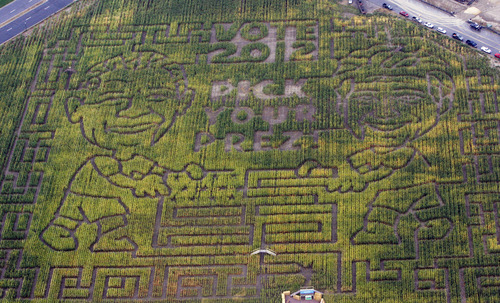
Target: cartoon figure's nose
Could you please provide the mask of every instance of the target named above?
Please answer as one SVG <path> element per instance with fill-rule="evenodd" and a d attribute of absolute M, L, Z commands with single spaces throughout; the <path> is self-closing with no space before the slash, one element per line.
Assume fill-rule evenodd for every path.
<path fill-rule="evenodd" d="M 396 109 L 393 103 L 387 96 L 383 96 L 385 97 L 380 98 L 377 103 L 376 106 L 376 115 L 381 118 L 392 118 L 396 116 L 398 114 Z"/>
<path fill-rule="evenodd" d="M 146 106 L 142 96 L 138 96 L 130 99 L 128 104 L 126 108 L 120 111 L 118 115 L 120 117 L 133 118 L 137 118 L 141 116 L 143 116 L 149 113 L 150 113 L 150 109 Z"/>

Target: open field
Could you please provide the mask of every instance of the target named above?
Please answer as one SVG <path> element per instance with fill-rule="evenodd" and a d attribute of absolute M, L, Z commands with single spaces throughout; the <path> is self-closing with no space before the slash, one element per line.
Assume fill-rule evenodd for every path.
<path fill-rule="evenodd" d="M 354 16 L 351 9 L 324 0 L 244 1 L 173 0 L 169 1 L 81 1 L 72 10 L 47 21 L 29 36 L 22 36 L 0 47 L 0 211 L 0 296 L 7 301 L 22 299 L 44 302 L 67 301 L 280 302 L 282 292 L 310 284 L 324 293 L 326 302 L 500 302 L 500 77 L 485 58 L 449 38 L 397 18 L 382 15 Z M 255 249 L 271 249 L 276 255 L 250 255 Z"/>

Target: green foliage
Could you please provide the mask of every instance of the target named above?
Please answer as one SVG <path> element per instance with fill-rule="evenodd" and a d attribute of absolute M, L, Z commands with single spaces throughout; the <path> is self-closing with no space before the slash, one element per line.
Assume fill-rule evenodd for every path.
<path fill-rule="evenodd" d="M 0 47 L 0 225 L 0 290 L 5 301 L 34 299 L 41 302 L 64 300 L 146 300 L 228 302 L 276 302 L 285 290 L 295 291 L 308 284 L 323 292 L 326 302 L 499 302 L 499 209 L 500 193 L 499 74 L 483 58 L 457 42 L 405 20 L 381 14 L 348 17 L 353 10 L 329 1 L 290 0 L 222 1 L 208 0 L 76 1 L 72 10 L 46 22 L 43 26 Z M 256 249 L 271 249 L 273 254 L 250 255 Z"/>
<path fill-rule="evenodd" d="M 256 41 L 261 39 L 267 36 L 268 34 L 268 30 L 267 26 L 261 23 L 257 22 L 254 22 L 246 24 L 242 27 L 240 32 L 243 38 L 250 41 Z"/>

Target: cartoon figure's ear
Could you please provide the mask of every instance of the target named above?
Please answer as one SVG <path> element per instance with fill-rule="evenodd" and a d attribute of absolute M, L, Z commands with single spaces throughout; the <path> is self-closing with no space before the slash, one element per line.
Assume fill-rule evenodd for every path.
<path fill-rule="evenodd" d="M 66 100 L 65 105 L 65 109 L 68 120 L 72 123 L 76 123 L 80 121 L 82 119 L 82 115 L 80 114 L 79 113 L 78 109 L 82 106 L 84 105 L 84 100 L 80 98 L 75 97 L 71 97 Z"/>
<path fill-rule="evenodd" d="M 428 88 L 428 92 L 431 97 L 433 101 L 438 107 L 440 114 L 447 112 L 452 106 L 454 100 L 455 88 L 454 83 L 452 78 L 446 74 L 438 71 L 434 71 L 427 73 Z"/>
<path fill-rule="evenodd" d="M 336 95 L 336 100 L 334 101 L 336 106 L 335 107 L 338 113 L 341 117 L 344 117 L 345 107 L 346 109 L 347 104 L 345 99 L 347 94 L 346 88 L 349 84 L 350 86 L 350 79 L 343 79 L 342 81 L 341 79 L 337 85 L 335 85 L 334 91 Z"/>
<path fill-rule="evenodd" d="M 354 92 L 355 84 L 355 79 L 349 78 L 341 82 L 338 89 L 336 90 L 337 100 L 337 111 L 343 121 L 344 125 L 355 137 L 359 139 L 364 137 L 364 129 L 363 125 L 360 125 L 356 119 L 352 120 L 355 116 L 351 107 L 350 109 L 349 99 Z"/>

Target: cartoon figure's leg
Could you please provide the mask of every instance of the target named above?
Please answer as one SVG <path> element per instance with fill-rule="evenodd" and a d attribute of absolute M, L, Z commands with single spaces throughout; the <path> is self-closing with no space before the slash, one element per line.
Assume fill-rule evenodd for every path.
<path fill-rule="evenodd" d="M 73 198 L 73 194 L 67 193 L 61 202 L 61 206 L 47 227 L 41 232 L 40 237 L 41 241 L 54 250 L 65 251 L 74 250 L 78 248 L 78 241 L 75 235 L 76 230 L 82 223 L 85 220 L 80 211 L 80 204 L 78 200 Z"/>
<path fill-rule="evenodd" d="M 135 250 L 137 246 L 128 236 L 126 227 L 128 222 L 127 219 L 128 209 L 119 198 L 87 197 L 81 197 L 82 199 L 80 210 L 85 219 L 85 222 L 97 224 L 97 235 L 95 241 L 88 247 L 92 251 L 126 251 Z"/>
<path fill-rule="evenodd" d="M 397 212 L 396 210 L 372 205 L 364 219 L 364 226 L 362 230 L 355 234 L 353 238 L 353 244 L 400 244 L 400 239 L 396 230 L 401 213 Z"/>
<path fill-rule="evenodd" d="M 125 213 L 122 215 L 117 215 L 100 219 L 97 221 L 98 231 L 96 240 L 90 247 L 90 251 L 131 251 L 137 249 L 137 245 L 128 236 L 126 227 L 128 223 Z"/>
<path fill-rule="evenodd" d="M 137 247 L 128 237 L 125 228 L 127 224 L 127 210 L 124 204 L 118 198 L 113 198 L 91 197 L 69 193 L 62 203 L 60 208 L 47 228 L 42 232 L 41 237 L 42 241 L 55 250 L 74 250 L 78 248 L 79 242 L 76 235 L 78 227 L 84 223 L 97 225 L 97 235 L 95 240 L 89 247 L 91 251 L 116 251 L 133 250 Z"/>
<path fill-rule="evenodd" d="M 437 210 L 444 205 L 435 187 L 432 185 L 418 186 L 413 188 L 394 191 L 388 191 L 382 192 L 368 205 L 369 209 L 364 219 L 364 224 L 362 229 L 356 233 L 352 239 L 352 244 L 401 244 L 401 238 L 398 232 L 401 216 L 412 215 L 416 223 L 415 228 L 420 231 L 419 239 L 428 239 L 429 236 L 424 236 L 430 232 L 425 230 L 439 223 L 448 222 L 449 220 L 441 218 Z M 450 232 L 448 230 L 440 237 L 435 237 L 432 239 L 441 239 Z M 451 224 L 446 223 L 449 229 L 451 228 Z"/>

